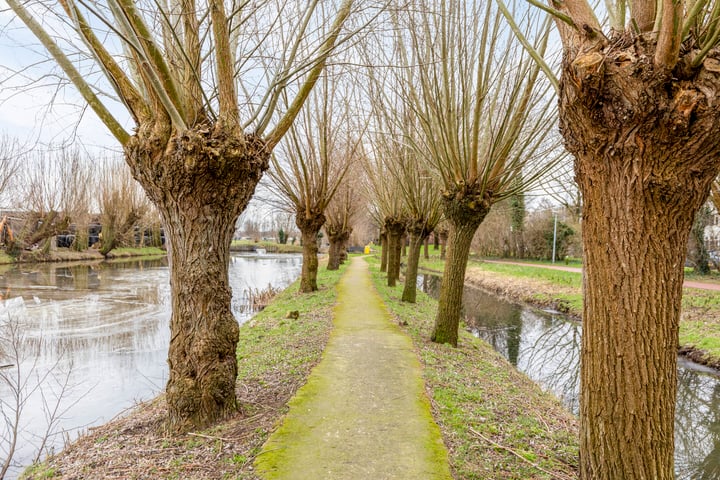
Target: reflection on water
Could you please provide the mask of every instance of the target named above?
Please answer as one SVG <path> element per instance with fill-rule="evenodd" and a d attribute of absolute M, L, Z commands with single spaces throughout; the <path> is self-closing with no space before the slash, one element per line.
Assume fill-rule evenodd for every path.
<path fill-rule="evenodd" d="M 473 333 L 488 342 L 514 365 L 547 390 L 556 394 L 567 408 L 577 415 L 579 408 L 579 368 L 581 325 L 560 316 L 514 305 L 475 288 L 465 287 L 463 305 L 466 324 Z M 720 375 L 716 372 L 679 358 L 678 365 L 678 387 L 675 426 L 675 460 L 676 478 L 681 479 L 705 480 L 720 479 Z M 419 283 L 426 292 L 437 298 L 439 291 L 440 277 L 427 275 L 419 279 Z"/>
<path fill-rule="evenodd" d="M 24 409 L 23 428 L 18 459 L 21 464 L 30 461 L 35 437 L 47 427 L 42 396 L 51 399 L 65 382 L 70 386 L 63 401 L 65 408 L 59 426 L 62 433 L 52 439 L 51 446 L 62 447 L 63 437 L 73 437 L 79 430 L 108 421 L 138 401 L 150 398 L 163 389 L 167 376 L 166 354 L 169 341 L 170 295 L 168 271 L 166 258 L 151 260 L 135 260 L 95 263 L 17 265 L 0 275 L 0 327 L 11 319 L 17 321 L 24 335 L 25 351 L 32 353 L 20 365 L 27 373 L 36 365 L 27 392 L 48 372 L 53 372 L 43 383 L 43 390 L 32 395 Z M 293 255 L 232 255 L 229 271 L 230 284 L 234 293 L 232 303 L 233 312 L 241 323 L 252 314 L 242 312 L 249 288 L 263 289 L 270 285 L 282 289 L 299 276 L 302 257 Z M 7 403 L 12 396 L 6 385 L 0 384 L 0 399 Z M 17 468 L 11 472 L 10 479 L 19 473 Z"/>

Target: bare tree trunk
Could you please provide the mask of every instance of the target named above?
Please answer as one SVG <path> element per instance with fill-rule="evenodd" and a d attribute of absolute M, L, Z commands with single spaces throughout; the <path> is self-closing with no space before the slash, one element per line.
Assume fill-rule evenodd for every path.
<path fill-rule="evenodd" d="M 62 216 L 56 211 L 50 211 L 44 216 L 39 216 L 35 214 L 31 215 L 29 220 L 26 221 L 28 232 L 21 241 L 23 247 L 39 244 L 69 229 L 70 219 L 64 215 Z"/>
<path fill-rule="evenodd" d="M 308 215 L 304 207 L 299 207 L 296 216 L 296 224 L 300 230 L 301 234 L 303 249 L 303 261 L 301 273 L 301 277 L 300 292 L 307 293 L 317 291 L 318 253 L 318 234 L 325 222 L 325 217 L 323 213 L 313 212 Z"/>
<path fill-rule="evenodd" d="M 350 233 L 346 231 L 334 231 L 332 234 L 328 233 L 330 243 L 328 264 L 327 269 L 330 270 L 338 270 L 340 265 L 344 260 L 344 255 L 346 258 L 346 245 L 350 235 Z"/>
<path fill-rule="evenodd" d="M 338 270 L 340 265 L 340 250 L 341 246 L 340 243 L 335 235 L 328 235 L 329 237 L 328 262 L 327 266 L 327 270 Z"/>
<path fill-rule="evenodd" d="M 673 428 L 675 404 L 678 327 L 686 241 L 693 216 L 694 202 L 679 201 L 672 208 L 645 190 L 636 179 L 620 178 L 625 174 L 619 173 L 612 182 L 593 182 L 588 178 L 582 182 L 585 201 L 584 224 L 585 293 L 581 369 L 581 424 L 582 468 L 586 478 L 673 478 Z"/>
<path fill-rule="evenodd" d="M 686 244 L 695 213 L 705 200 L 720 165 L 720 123 L 716 101 L 720 85 L 717 76 L 703 71 L 670 73 L 653 67 L 644 37 L 632 37 L 608 47 L 598 62 L 596 53 L 580 58 L 565 57 L 561 101 L 561 130 L 569 150 L 575 155 L 575 172 L 583 197 L 584 304 L 581 364 L 580 465 L 582 479 L 673 479 L 674 421 L 676 386 L 676 355 Z"/>
<path fill-rule="evenodd" d="M 399 241 L 399 237 L 388 230 L 386 243 L 388 247 L 387 262 L 387 285 L 391 287 L 395 287 L 397 278 L 394 272 L 394 265 L 399 264 L 398 251 L 397 245 Z"/>
<path fill-rule="evenodd" d="M 404 221 L 394 218 L 386 219 L 386 230 L 389 240 L 388 268 L 387 272 L 388 286 L 395 286 L 397 281 L 399 278 L 401 258 L 402 248 L 402 237 L 405 230 Z"/>
<path fill-rule="evenodd" d="M 386 232 L 382 232 L 380 235 L 381 249 L 381 261 L 380 272 L 387 272 L 387 268 L 389 252 L 388 236 Z"/>
<path fill-rule="evenodd" d="M 317 274 L 319 262 L 318 261 L 318 251 L 317 234 L 320 230 L 308 229 L 301 229 L 301 234 L 303 245 L 303 260 L 301 274 L 300 292 L 307 293 L 317 291 Z"/>
<path fill-rule="evenodd" d="M 416 231 L 410 230 L 410 245 L 408 254 L 407 267 L 404 288 L 402 296 L 402 301 L 412 303 L 416 302 L 417 279 L 418 271 L 418 266 L 421 248 L 423 244 L 427 247 L 425 241 L 429 238 L 424 230 Z"/>
<path fill-rule="evenodd" d="M 348 257 L 348 248 L 351 232 L 348 232 L 347 236 L 346 236 L 342 242 L 340 252 L 340 263 L 341 265 L 345 263 L 347 261 Z"/>
<path fill-rule="evenodd" d="M 403 235 L 398 235 L 394 245 L 395 248 L 394 261 L 392 264 L 392 272 L 396 282 L 400 279 L 400 274 L 402 261 L 403 243 Z"/>
<path fill-rule="evenodd" d="M 427 260 L 429 260 L 429 236 L 426 236 L 424 242 L 424 258 Z"/>
<path fill-rule="evenodd" d="M 237 219 L 252 195 L 256 185 L 268 164 L 268 153 L 262 140 L 250 135 L 239 137 L 228 131 L 215 131 L 203 125 L 176 137 L 161 125 L 142 126 L 126 146 L 126 158 L 135 178 L 141 183 L 161 214 L 168 239 L 172 310 L 170 325 L 171 335 L 168 358 L 170 370 L 166 391 L 168 410 L 168 428 L 172 431 L 185 431 L 206 426 L 224 417 L 236 408 L 235 386 L 237 370 L 236 349 L 238 338 L 238 325 L 230 307 L 232 294 L 228 279 L 229 248 Z"/>
<path fill-rule="evenodd" d="M 446 254 L 448 239 L 448 232 L 447 230 L 443 230 L 440 234 L 439 236 L 440 240 L 440 257 L 441 261 L 446 259 Z"/>
<path fill-rule="evenodd" d="M 121 220 L 115 217 L 103 226 L 103 240 L 100 252 L 103 256 L 107 257 L 110 252 L 121 245 L 122 241 L 127 235 L 132 234 L 132 230 L 136 223 L 141 218 L 141 214 L 132 207 L 129 212 L 125 212 L 127 216 L 121 225 L 117 223 Z"/>
<path fill-rule="evenodd" d="M 461 190 L 454 192 L 448 199 L 446 194 L 444 205 L 445 216 L 450 224 L 449 243 L 447 250 L 447 256 L 438 299 L 438 310 L 433 331 L 431 335 L 431 341 L 438 343 L 448 343 L 457 347 L 458 335 L 466 268 L 473 236 L 490 209 L 490 205 L 484 199 L 473 192 L 473 185 L 468 185 Z"/>

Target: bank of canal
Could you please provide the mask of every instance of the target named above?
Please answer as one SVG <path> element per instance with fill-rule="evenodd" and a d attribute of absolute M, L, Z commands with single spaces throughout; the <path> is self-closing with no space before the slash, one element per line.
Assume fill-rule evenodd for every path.
<path fill-rule="evenodd" d="M 576 414 L 579 409 L 579 371 L 581 324 L 556 312 L 550 312 L 511 303 L 471 286 L 466 286 L 463 299 L 466 328 L 475 335 L 489 343 L 511 363 L 547 390 L 553 392 L 569 410 Z M 717 371 L 694 363 L 679 357 L 675 431 L 675 466 L 677 479 L 720 478 L 720 375 Z M 423 290 L 433 296 L 438 295 L 441 277 L 426 274 L 420 280 Z"/>

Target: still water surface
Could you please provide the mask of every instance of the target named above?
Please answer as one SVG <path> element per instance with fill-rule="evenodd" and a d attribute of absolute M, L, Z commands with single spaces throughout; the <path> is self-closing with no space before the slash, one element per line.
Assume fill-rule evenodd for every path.
<path fill-rule="evenodd" d="M 475 335 L 485 340 L 517 367 L 545 389 L 553 392 L 569 410 L 577 415 L 579 408 L 579 369 L 581 325 L 561 315 L 511 304 L 476 288 L 465 287 L 463 302 L 466 325 Z M 720 480 L 720 375 L 715 371 L 690 362 L 680 357 L 678 361 L 678 387 L 675 426 L 675 458 L 676 478 L 686 480 Z M 440 280 L 437 276 L 427 275 L 418 280 L 423 290 L 437 298 Z"/>
<path fill-rule="evenodd" d="M 130 260 L 110 263 L 40 264 L 0 267 L 0 325 L 16 322 L 23 337 L 22 346 L 24 360 L 18 363 L 28 381 L 24 391 L 29 397 L 23 409 L 22 431 L 17 458 L 19 465 L 11 472 L 10 479 L 18 474 L 22 465 L 32 461 L 38 437 L 43 435 L 48 424 L 43 398 L 51 404 L 59 392 L 65 389 L 60 407 L 60 414 L 49 446 L 61 449 L 64 440 L 91 426 L 104 423 L 139 401 L 149 399 L 162 390 L 167 379 L 166 355 L 169 342 L 170 296 L 168 266 L 165 258 L 150 260 Z M 248 307 L 248 289 L 265 289 L 269 284 L 277 288 L 284 288 L 299 275 L 302 257 L 297 255 L 236 255 L 231 256 L 229 278 L 233 292 L 232 309 L 239 322 L 245 322 L 252 314 Z M 0 382 L 0 400 L 12 403 L 12 392 L 4 382 Z M 5 368 L 2 373 L 9 375 L 15 368 Z"/>

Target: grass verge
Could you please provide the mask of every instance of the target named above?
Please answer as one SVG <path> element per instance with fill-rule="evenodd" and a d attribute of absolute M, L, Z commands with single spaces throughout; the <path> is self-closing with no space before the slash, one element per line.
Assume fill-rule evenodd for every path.
<path fill-rule="evenodd" d="M 578 444 L 576 420 L 552 395 L 545 393 L 527 377 L 516 370 L 486 343 L 463 331 L 458 348 L 428 342 L 438 302 L 419 291 L 416 305 L 400 302 L 402 287 L 386 287 L 384 275 L 377 271 L 377 258 L 369 258 L 374 284 L 388 307 L 412 339 L 424 369 L 424 378 L 433 409 L 433 414 L 443 433 L 445 443 L 448 448 L 454 477 L 458 479 L 565 479 L 576 478 L 577 470 Z"/>
<path fill-rule="evenodd" d="M 129 414 L 96 428 L 38 466 L 31 467 L 24 474 L 23 479 L 53 478 L 58 479 L 96 478 L 125 480 L 138 479 L 236 479 L 253 480 L 257 478 L 252 469 L 252 460 L 287 409 L 286 404 L 305 380 L 313 366 L 318 362 L 332 327 L 332 308 L 336 300 L 336 285 L 343 270 L 330 272 L 321 267 L 318 277 L 319 291 L 309 294 L 298 294 L 298 281 L 278 295 L 272 303 L 240 328 L 240 339 L 237 351 L 238 366 L 237 394 L 239 405 L 238 412 L 214 427 L 185 435 L 169 436 L 162 430 L 166 407 L 162 396 L 132 409 Z M 287 318 L 289 312 L 296 312 L 298 318 Z"/>
<path fill-rule="evenodd" d="M 141 256 L 156 256 L 167 255 L 167 251 L 161 248 L 157 247 L 141 247 L 135 248 L 123 247 L 113 249 L 109 254 L 109 258 L 114 258 L 136 257 Z"/>
<path fill-rule="evenodd" d="M 0 264 L 11 264 L 16 262 L 16 258 L 8 254 L 4 251 L 0 251 Z"/>
<path fill-rule="evenodd" d="M 256 242 L 251 240 L 233 240 L 231 244 L 231 250 L 235 249 L 242 250 L 252 250 L 259 248 L 265 249 L 269 253 L 302 253 L 302 246 L 298 244 L 281 244 L 270 241 L 260 241 Z"/>

